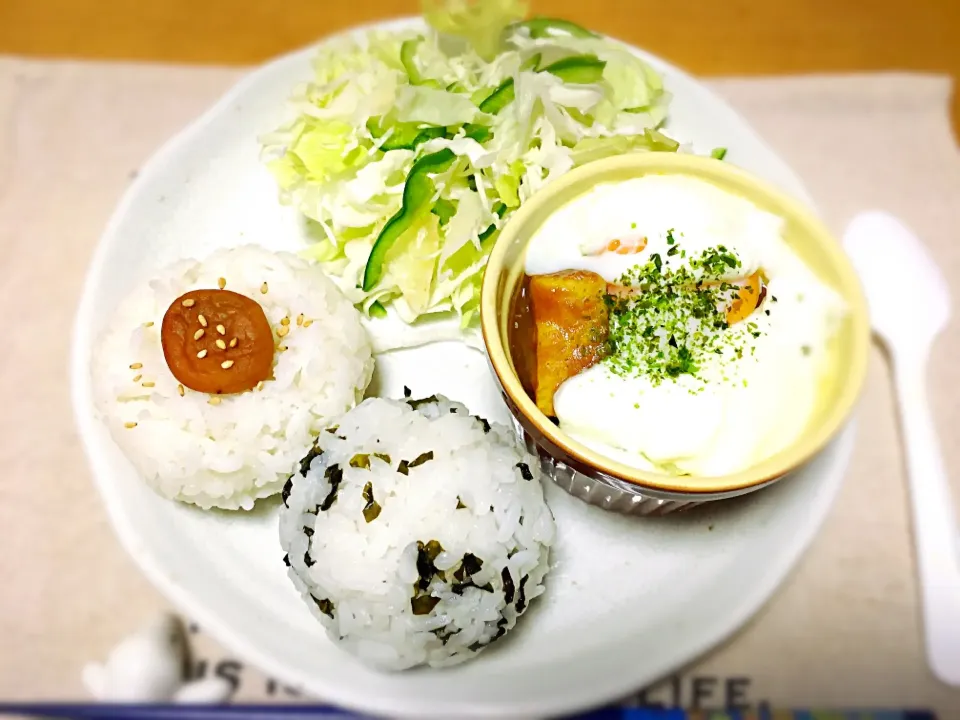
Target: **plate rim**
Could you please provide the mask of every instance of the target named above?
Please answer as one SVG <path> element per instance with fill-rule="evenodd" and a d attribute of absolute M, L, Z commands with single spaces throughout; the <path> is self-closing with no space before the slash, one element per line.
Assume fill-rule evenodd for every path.
<path fill-rule="evenodd" d="M 133 203 L 151 179 L 181 147 L 187 144 L 264 76 L 283 64 L 309 59 L 323 44 L 371 30 L 397 30 L 424 25 L 420 17 L 407 16 L 355 25 L 254 66 L 221 95 L 217 101 L 160 145 L 142 165 L 137 177 L 124 191 L 101 235 L 89 261 L 71 329 L 69 371 L 72 412 L 86 461 L 117 540 L 155 589 L 182 613 L 198 623 L 212 638 L 280 682 L 296 685 L 312 694 L 313 683 L 301 677 L 303 673 L 261 652 L 246 636 L 221 623 L 215 612 L 191 599 L 191 592 L 172 574 L 166 571 L 141 543 L 128 515 L 103 478 L 111 473 L 107 459 L 94 448 L 97 419 L 92 412 L 93 398 L 88 376 L 92 339 L 89 334 L 91 307 L 120 228 Z M 659 675 L 661 679 L 699 658 L 739 632 L 763 608 L 792 573 L 824 523 L 841 488 L 853 449 L 857 421 L 852 418 L 824 450 L 837 456 L 831 461 L 838 480 L 821 488 L 809 520 L 780 555 L 778 563 L 766 571 L 730 617 L 716 632 L 698 636 L 684 652 L 675 653 Z M 639 689 L 628 671 L 614 679 L 608 677 L 579 695 L 572 707 L 567 698 L 560 704 L 543 699 L 503 704 L 494 699 L 480 709 L 463 703 L 432 705 L 430 700 L 397 706 L 396 698 L 380 699 L 327 687 L 318 702 L 331 703 L 352 711 L 400 718 L 449 717 L 452 713 L 471 718 L 559 715 L 594 708 Z M 743 117 L 710 87 L 667 60 L 628 43 L 613 38 L 662 71 L 693 84 L 713 102 L 724 107 L 740 124 L 744 133 L 777 162 L 795 187 L 787 190 L 820 214 L 804 183 Z"/>

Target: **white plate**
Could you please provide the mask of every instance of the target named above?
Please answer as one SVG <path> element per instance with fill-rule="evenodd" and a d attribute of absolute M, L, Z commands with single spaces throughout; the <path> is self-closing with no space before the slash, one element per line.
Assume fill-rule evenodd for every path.
<path fill-rule="evenodd" d="M 279 59 L 248 76 L 204 116 L 170 142 L 147 164 L 120 204 L 96 252 L 77 315 L 72 360 L 73 399 L 77 420 L 98 487 L 120 540 L 155 585 L 227 647 L 273 676 L 321 698 L 356 710 L 396 716 L 433 717 L 554 714 L 572 712 L 615 699 L 655 681 L 714 646 L 745 622 L 774 591 L 816 533 L 839 487 L 853 441 L 850 427 L 813 463 L 792 478 L 757 494 L 678 517 L 635 519 L 604 513 L 549 486 L 547 495 L 560 529 L 545 592 L 512 635 L 474 661 L 449 670 L 377 675 L 330 644 L 286 577 L 277 535 L 277 502 L 263 502 L 251 513 L 204 512 L 159 498 L 142 482 L 93 416 L 88 360 L 93 339 L 118 299 L 162 264 L 184 256 L 200 256 L 217 247 L 257 242 L 279 249 L 295 249 L 305 242 L 295 213 L 278 205 L 275 183 L 258 161 L 257 136 L 280 123 L 293 84 L 309 77 L 310 49 Z M 728 146 L 730 159 L 809 201 L 798 179 L 729 107 L 686 74 L 658 59 L 643 55 L 663 73 L 674 96 L 672 130 L 701 149 Z M 459 343 L 444 343 L 380 356 L 373 391 L 397 397 L 406 383 L 417 394 L 445 393 L 492 420 L 508 420 L 482 354 Z"/>

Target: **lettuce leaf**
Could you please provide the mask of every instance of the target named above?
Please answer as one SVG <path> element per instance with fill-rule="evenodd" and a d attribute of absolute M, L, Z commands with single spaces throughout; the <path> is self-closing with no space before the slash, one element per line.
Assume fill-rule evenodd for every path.
<path fill-rule="evenodd" d="M 324 44 L 313 61 L 313 78 L 292 90 L 288 121 L 260 138 L 263 160 L 277 182 L 280 202 L 292 205 L 308 220 L 311 242 L 302 254 L 321 265 L 351 301 L 367 314 L 391 310 L 408 323 L 439 313 L 457 313 L 465 327 L 476 323 L 483 272 L 489 252 L 510 215 L 538 191 L 574 167 L 626 152 L 676 152 L 679 146 L 661 130 L 671 99 L 658 74 L 626 47 L 564 21 L 538 18 L 523 23 L 527 0 L 423 0 L 430 30 L 355 34 Z M 430 175 L 428 187 L 435 189 L 423 209 L 383 259 L 384 273 L 368 292 L 361 285 L 372 248 L 384 225 L 401 209 L 407 178 L 418 159 L 448 148 L 457 159 Z M 503 86 L 511 88 L 493 110 L 484 113 L 479 106 Z"/>
<path fill-rule="evenodd" d="M 529 8 L 529 0 L 420 0 L 426 21 L 439 32 L 462 38 L 470 44 L 480 57 L 486 60 L 492 60 L 501 48 L 501 38 L 504 28 L 527 15 Z"/>

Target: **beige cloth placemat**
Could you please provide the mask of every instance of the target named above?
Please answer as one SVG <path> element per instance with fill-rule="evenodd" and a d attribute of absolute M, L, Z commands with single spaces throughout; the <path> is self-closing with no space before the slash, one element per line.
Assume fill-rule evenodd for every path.
<path fill-rule="evenodd" d="M 163 141 L 213 103 L 242 73 L 236 70 L 0 60 L 0 312 L 6 342 L 0 357 L 0 428 L 0 532 L 5 540 L 0 558 L 0 697 L 7 699 L 77 699 L 85 697 L 78 675 L 83 662 L 102 658 L 115 643 L 167 606 L 117 544 L 92 484 L 71 420 L 66 370 L 70 324 L 86 265 L 109 214 L 138 167 Z M 939 684 L 924 665 L 902 461 L 886 364 L 878 352 L 872 357 L 854 461 L 838 502 L 814 545 L 773 600 L 730 642 L 678 675 L 631 701 L 716 707 L 726 703 L 788 707 L 928 707 L 948 717 L 960 717 L 960 691 Z M 805 179 L 828 221 L 838 232 L 857 210 L 880 206 L 902 216 L 921 234 L 950 280 L 955 298 L 960 294 L 960 161 L 947 118 L 950 82 L 938 76 L 893 75 L 712 82 Z M 937 347 L 930 375 L 931 397 L 956 495 L 960 493 L 960 325 L 955 320 Z M 201 630 L 197 637 L 198 671 L 236 677 L 240 686 L 237 698 L 249 701 L 293 696 L 238 659 L 226 656 Z"/>

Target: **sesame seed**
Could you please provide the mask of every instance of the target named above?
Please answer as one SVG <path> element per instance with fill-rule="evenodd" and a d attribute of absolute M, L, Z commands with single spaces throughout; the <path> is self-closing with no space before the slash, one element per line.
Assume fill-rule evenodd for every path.
<path fill-rule="evenodd" d="M 297 325 L 299 326 L 303 326 L 304 316 L 301 312 L 297 317 Z"/>
<path fill-rule="evenodd" d="M 207 321 L 203 314 L 199 314 L 198 317 L 198 321 L 203 328 L 207 327 Z"/>
<path fill-rule="evenodd" d="M 221 350 L 225 350 L 226 348 L 226 343 L 221 339 L 217 339 L 215 343 L 217 347 Z"/>
<path fill-rule="evenodd" d="M 149 381 L 145 382 L 143 382 L 142 385 L 145 388 L 151 388 L 155 386 L 155 382 Z"/>
<path fill-rule="evenodd" d="M 219 323 L 216 327 L 217 332 L 221 335 L 225 335 L 225 329 L 223 325 Z"/>
<path fill-rule="evenodd" d="M 124 428 L 131 429 L 137 427 L 137 423 L 135 422 L 128 422 L 124 423 Z"/>
<path fill-rule="evenodd" d="M 195 304 L 195 300 L 193 299 L 187 298 L 189 299 L 184 299 L 181 304 L 183 306 L 188 308 L 193 306 Z"/>
<path fill-rule="evenodd" d="M 238 342 L 238 338 L 235 337 L 230 341 L 229 346 L 230 348 L 234 348 L 237 346 Z"/>
<path fill-rule="evenodd" d="M 285 326 L 280 326 L 282 327 L 278 328 L 277 333 L 278 337 L 282 337 L 286 336 L 289 332 L 289 327 Z"/>
<path fill-rule="evenodd" d="M 220 397 L 214 396 L 215 397 L 211 397 L 208 401 L 208 404 L 213 405 L 218 405 L 222 402 L 221 401 Z"/>
<path fill-rule="evenodd" d="M 280 345 L 278 348 L 278 352 L 284 352 L 288 350 L 288 347 L 284 345 Z"/>
<path fill-rule="evenodd" d="M 268 285 L 266 281 L 261 285 L 261 286 L 260 290 L 261 294 L 267 294 L 268 290 Z"/>
<path fill-rule="evenodd" d="M 135 370 L 140 369 L 143 367 L 143 363 L 136 362 L 129 365 L 130 369 Z"/>
<path fill-rule="evenodd" d="M 197 353 L 197 359 L 201 359 L 205 358 L 207 354 L 207 351 L 208 350 L 204 349 Z"/>
<path fill-rule="evenodd" d="M 303 323 L 303 328 L 308 328 L 311 324 L 312 326 L 313 320 L 311 319 L 305 319 Z"/>
<path fill-rule="evenodd" d="M 221 368 L 223 369 L 227 369 L 231 368 L 234 364 L 234 361 L 230 360 L 228 360 L 221 363 Z"/>
<path fill-rule="evenodd" d="M 137 383 L 135 382 L 139 382 L 142 378 L 142 374 L 138 374 L 133 378 L 132 382 Z"/>
<path fill-rule="evenodd" d="M 203 336 L 205 332 L 203 328 L 201 328 L 196 331 L 193 336 L 194 340 L 198 340 Z"/>
<path fill-rule="evenodd" d="M 155 322 L 151 321 L 147 321 L 149 322 L 144 323 L 144 327 L 146 327 L 148 328 L 153 326 Z"/>
<path fill-rule="evenodd" d="M 221 290 L 225 288 L 226 286 L 226 279 L 222 277 L 221 276 L 218 280 L 218 286 Z"/>
<path fill-rule="evenodd" d="M 182 384 L 178 384 L 178 393 L 182 398 L 185 394 L 185 389 L 183 385 Z"/>
<path fill-rule="evenodd" d="M 262 390 L 264 386 L 264 382 L 262 380 L 258 382 L 256 388 L 258 391 Z"/>
<path fill-rule="evenodd" d="M 287 326 L 291 323 L 289 317 L 285 317 L 280 321 L 282 326 Z"/>

